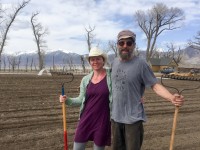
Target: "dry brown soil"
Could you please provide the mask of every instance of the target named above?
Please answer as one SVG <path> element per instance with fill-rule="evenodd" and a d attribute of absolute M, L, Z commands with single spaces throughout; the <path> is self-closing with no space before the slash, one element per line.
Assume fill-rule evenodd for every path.
<path fill-rule="evenodd" d="M 47 76 L 27 75 L 20 75 L 0 74 L 0 150 L 63 150 L 63 135 L 62 112 L 61 105 L 58 100 L 58 96 L 60 95 L 61 85 L 52 80 L 52 77 Z M 156 96 L 151 89 L 148 89 L 145 94 L 145 108 L 148 119 L 144 125 L 145 135 L 142 150 L 168 150 L 173 120 L 174 106 L 160 97 Z M 174 146 L 174 150 L 200 150 L 200 89 L 189 91 L 185 91 L 182 93 L 185 97 L 186 100 L 184 106 L 180 108 L 177 124 Z M 68 141 L 69 149 L 72 149 L 74 131 L 77 123 L 79 110 L 79 107 L 66 107 L 67 111 L 67 123 Z M 199 81 L 188 81 L 164 80 L 165 84 L 176 87 L 179 89 L 190 88 L 198 86 L 200 83 Z M 73 82 L 65 84 L 65 93 L 70 96 L 78 96 L 78 88 L 82 76 L 76 76 Z M 87 149 L 92 149 L 92 143 L 88 142 Z M 110 147 L 105 148 L 110 150 Z"/>

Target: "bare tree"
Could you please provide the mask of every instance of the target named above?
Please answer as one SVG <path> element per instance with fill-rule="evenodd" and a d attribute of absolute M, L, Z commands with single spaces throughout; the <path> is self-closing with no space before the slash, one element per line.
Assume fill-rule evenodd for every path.
<path fill-rule="evenodd" d="M 11 26 L 14 21 L 16 17 L 20 11 L 22 9 L 31 1 L 29 0 L 24 1 L 26 0 L 22 1 L 22 3 L 18 4 L 18 6 L 13 9 L 13 13 L 8 15 L 8 17 L 6 16 L 2 16 L 4 15 L 0 14 L 1 22 L 0 21 L 1 27 L 1 36 L 0 40 L 1 38 L 0 45 L 0 71 L 1 69 L 1 55 L 3 51 L 3 49 L 6 43 L 7 37 L 7 35 Z M 0 9 L 0 13 L 4 12 L 4 9 L 3 11 L 1 7 Z"/>
<path fill-rule="evenodd" d="M 167 53 L 164 55 L 167 56 L 169 58 L 174 58 L 175 57 L 176 45 L 175 47 L 174 43 L 170 43 L 166 44 L 167 49 Z"/>
<path fill-rule="evenodd" d="M 55 56 L 53 54 L 53 70 L 55 70 L 56 69 L 55 64 Z"/>
<path fill-rule="evenodd" d="M 18 57 L 17 66 L 19 72 L 19 68 L 21 61 L 21 56 Z"/>
<path fill-rule="evenodd" d="M 9 72 L 10 72 L 11 64 L 9 63 L 9 59 L 7 55 L 8 63 Z"/>
<path fill-rule="evenodd" d="M 167 44 L 166 46 L 168 50 L 165 56 L 168 56 L 166 57 L 171 58 L 175 60 L 177 64 L 180 63 L 180 62 L 183 57 L 183 52 L 179 46 L 178 48 L 173 44 L 175 43 L 169 43 L 171 44 Z"/>
<path fill-rule="evenodd" d="M 95 25 L 94 27 L 91 27 L 89 24 L 88 30 L 86 27 L 85 29 L 87 33 L 86 34 L 86 38 L 88 49 L 89 53 L 91 48 L 91 47 L 94 40 L 95 35 L 92 33 L 95 29 Z"/>
<path fill-rule="evenodd" d="M 86 70 L 85 65 L 85 59 L 83 55 L 80 55 L 81 64 L 82 64 L 83 73 L 85 73 Z"/>
<path fill-rule="evenodd" d="M 109 41 L 108 44 L 110 49 L 114 52 L 116 58 L 118 56 L 117 43 L 114 41 Z"/>
<path fill-rule="evenodd" d="M 135 57 L 136 56 L 139 56 L 140 55 L 140 51 L 138 46 L 136 45 L 134 52 Z"/>
<path fill-rule="evenodd" d="M 39 68 L 40 70 L 44 68 L 44 58 L 45 52 L 43 48 L 46 47 L 46 41 L 44 40 L 44 36 L 48 34 L 48 29 L 43 27 L 41 23 L 38 23 L 35 17 L 40 13 L 38 12 L 34 13 L 33 13 L 31 17 L 31 20 L 32 28 L 35 40 L 37 47 L 37 51 L 39 59 Z"/>
<path fill-rule="evenodd" d="M 28 72 L 28 65 L 29 59 L 27 55 L 25 67 L 25 72 Z"/>
<path fill-rule="evenodd" d="M 34 60 L 33 56 L 31 60 L 30 66 L 31 72 L 33 69 Z"/>
<path fill-rule="evenodd" d="M 17 54 L 14 55 L 14 54 L 10 56 L 8 56 L 9 67 L 10 66 L 11 66 L 13 73 L 18 65 L 19 67 L 20 61 L 20 56 L 17 61 Z"/>
<path fill-rule="evenodd" d="M 5 72 L 6 68 L 6 57 L 4 56 L 3 58 L 4 70 Z"/>
<path fill-rule="evenodd" d="M 161 3 L 157 3 L 149 10 L 147 12 L 140 10 L 135 13 L 135 18 L 137 23 L 144 33 L 145 33 L 147 39 L 146 58 L 148 62 L 150 58 L 151 58 L 155 49 L 155 47 L 156 41 L 158 37 L 163 31 L 170 30 L 174 30 L 181 27 L 175 25 L 179 22 L 183 20 L 184 20 L 184 13 L 181 9 L 177 8 L 168 8 L 165 4 Z"/>
<path fill-rule="evenodd" d="M 196 36 L 194 36 L 194 40 L 190 40 L 188 44 L 189 44 L 189 46 L 195 49 L 200 51 L 200 31 L 198 31 Z"/>
<path fill-rule="evenodd" d="M 69 70 L 72 70 L 73 64 L 73 57 L 69 54 L 67 54 L 66 57 L 63 58 L 63 64 L 68 64 L 69 68 Z M 64 69 L 64 68 L 63 67 L 63 69 Z"/>
<path fill-rule="evenodd" d="M 37 64 L 34 62 L 35 71 L 37 71 Z"/>
<path fill-rule="evenodd" d="M 161 53 L 160 53 L 158 48 L 155 46 L 154 50 L 153 50 L 151 58 L 160 58 L 161 57 Z"/>
<path fill-rule="evenodd" d="M 174 59 L 177 64 L 179 64 L 181 61 L 183 57 L 183 52 L 180 47 L 179 47 L 176 53 L 175 54 Z"/>
<path fill-rule="evenodd" d="M 165 46 L 167 47 L 167 51 L 166 52 L 162 52 L 162 57 L 167 58 L 173 58 L 173 55 L 171 49 L 174 49 L 172 48 L 174 47 L 170 48 L 168 44 Z"/>
<path fill-rule="evenodd" d="M 95 26 L 91 27 L 90 24 L 88 28 L 85 28 L 86 34 L 86 40 L 89 53 L 92 46 L 92 44 L 94 41 L 95 34 L 93 34 L 94 29 L 95 31 Z M 85 72 L 85 59 L 83 55 L 80 55 L 81 64 L 82 66 L 84 74 Z"/>
<path fill-rule="evenodd" d="M 151 58 L 160 58 L 160 55 L 159 51 L 155 51 L 153 57 Z"/>

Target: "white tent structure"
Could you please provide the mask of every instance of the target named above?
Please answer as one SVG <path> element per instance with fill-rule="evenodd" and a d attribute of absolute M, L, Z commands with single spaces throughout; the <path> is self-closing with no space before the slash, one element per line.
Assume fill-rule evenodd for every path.
<path fill-rule="evenodd" d="M 49 70 L 44 68 L 45 69 L 39 70 L 41 71 L 37 74 L 40 76 L 46 74 L 47 75 L 51 75 L 50 71 Z"/>

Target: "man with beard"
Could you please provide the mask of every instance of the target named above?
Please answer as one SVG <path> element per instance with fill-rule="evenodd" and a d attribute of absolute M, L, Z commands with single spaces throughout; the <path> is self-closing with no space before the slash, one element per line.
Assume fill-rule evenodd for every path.
<path fill-rule="evenodd" d="M 117 39 L 117 45 L 119 57 L 115 59 L 112 65 L 112 71 L 111 75 L 112 85 L 112 92 L 113 96 L 111 116 L 112 128 L 113 137 L 112 148 L 114 150 L 140 150 L 142 145 L 143 137 L 143 122 L 146 121 L 146 116 L 144 110 L 142 98 L 144 94 L 145 88 L 151 87 L 155 93 L 167 100 L 176 106 L 180 106 L 183 104 L 184 100 L 183 96 L 176 94 L 172 95 L 167 89 L 160 84 L 158 84 L 157 80 L 147 62 L 141 58 L 134 56 L 134 51 L 136 44 L 136 34 L 129 30 L 124 30 L 119 33 Z"/>

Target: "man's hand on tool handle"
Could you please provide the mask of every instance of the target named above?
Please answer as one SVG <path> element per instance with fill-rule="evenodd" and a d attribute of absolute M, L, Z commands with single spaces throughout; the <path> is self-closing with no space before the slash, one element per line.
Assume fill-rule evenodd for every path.
<path fill-rule="evenodd" d="M 174 94 L 172 99 L 171 100 L 172 104 L 174 104 L 176 106 L 182 106 L 184 102 L 184 97 L 183 96 L 178 94 Z"/>
<path fill-rule="evenodd" d="M 60 95 L 60 98 L 59 99 L 61 103 L 65 102 L 67 98 L 67 96 L 65 95 Z"/>

